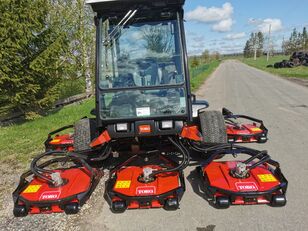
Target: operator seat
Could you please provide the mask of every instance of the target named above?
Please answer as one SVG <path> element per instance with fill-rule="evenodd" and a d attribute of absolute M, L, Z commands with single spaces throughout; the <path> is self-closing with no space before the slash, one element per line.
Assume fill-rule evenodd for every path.
<path fill-rule="evenodd" d="M 157 85 L 159 84 L 159 80 L 158 67 L 157 63 L 152 63 L 149 69 L 148 73 L 151 77 L 150 80 L 150 85 L 153 86 Z"/>
<path fill-rule="evenodd" d="M 113 82 L 113 87 L 115 88 L 128 87 L 132 87 L 136 86 L 134 79 L 133 74 L 129 73 L 125 74 L 119 74 L 119 77 L 115 78 Z"/>
<path fill-rule="evenodd" d="M 161 85 L 169 84 L 171 79 L 171 77 L 168 72 L 165 68 L 165 66 L 162 66 L 161 71 L 162 75 L 161 80 Z"/>

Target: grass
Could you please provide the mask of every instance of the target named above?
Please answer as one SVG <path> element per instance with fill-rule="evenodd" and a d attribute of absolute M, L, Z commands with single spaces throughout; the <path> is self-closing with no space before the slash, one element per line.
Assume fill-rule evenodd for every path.
<path fill-rule="evenodd" d="M 308 79 L 308 67 L 302 66 L 300 66 L 292 68 L 282 68 L 278 69 L 271 67 L 273 68 L 267 68 L 266 66 L 270 64 L 274 64 L 275 62 L 279 62 L 283 60 L 288 60 L 290 56 L 283 56 L 279 55 L 281 56 L 275 56 L 270 58 L 269 62 L 267 62 L 266 57 L 266 56 L 261 57 L 256 60 L 252 58 L 240 58 L 239 60 L 243 62 L 244 63 L 257 68 L 273 74 L 278 75 L 284 77 L 290 77 L 303 78 Z"/>
<path fill-rule="evenodd" d="M 8 159 L 16 159 L 23 163 L 28 163 L 30 158 L 36 155 L 40 152 L 44 150 L 43 144 L 49 132 L 59 128 L 66 125 L 72 124 L 76 121 L 85 116 L 89 116 L 91 110 L 95 107 L 93 98 L 78 104 L 74 104 L 63 108 L 60 110 L 52 112 L 47 116 L 39 118 L 38 119 L 20 124 L 17 124 L 5 127 L 0 127 L 0 160 Z"/>
<path fill-rule="evenodd" d="M 219 66 L 220 62 L 219 60 L 216 60 L 212 61 L 208 64 L 204 64 L 199 66 L 195 68 L 191 68 L 190 70 L 191 78 L 191 90 L 194 92 L 201 86 L 209 75 Z"/>

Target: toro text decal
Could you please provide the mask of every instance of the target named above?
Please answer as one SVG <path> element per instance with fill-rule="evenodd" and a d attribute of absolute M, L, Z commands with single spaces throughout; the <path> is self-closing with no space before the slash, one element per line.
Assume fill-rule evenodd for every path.
<path fill-rule="evenodd" d="M 61 192 L 59 191 L 50 191 L 46 192 L 43 192 L 41 195 L 39 200 L 41 201 L 42 200 L 55 200 L 59 199 Z"/>
<path fill-rule="evenodd" d="M 144 196 L 151 195 L 155 194 L 156 190 L 156 187 L 154 186 L 143 186 L 141 187 L 137 187 L 136 191 L 136 195 L 139 196 Z"/>
<path fill-rule="evenodd" d="M 236 182 L 235 185 L 238 191 L 257 191 L 258 189 L 257 185 L 253 182 Z"/>

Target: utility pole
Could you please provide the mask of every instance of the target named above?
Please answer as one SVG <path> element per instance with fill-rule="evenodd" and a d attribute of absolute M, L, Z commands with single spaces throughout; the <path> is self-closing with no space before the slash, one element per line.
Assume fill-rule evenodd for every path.
<path fill-rule="evenodd" d="M 268 43 L 267 58 L 267 63 L 269 60 L 271 46 L 271 25 L 270 23 L 269 28 Z"/>
<path fill-rule="evenodd" d="M 282 47 L 282 51 L 284 56 L 286 54 L 285 43 L 285 37 L 283 36 Z"/>
<path fill-rule="evenodd" d="M 255 32 L 253 41 L 254 45 L 254 60 L 257 60 L 257 47 L 258 41 L 257 32 L 256 34 Z"/>

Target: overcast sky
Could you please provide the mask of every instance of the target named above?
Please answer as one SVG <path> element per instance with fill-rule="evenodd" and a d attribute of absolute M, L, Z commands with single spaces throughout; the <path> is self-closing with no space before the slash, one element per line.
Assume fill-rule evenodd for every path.
<path fill-rule="evenodd" d="M 296 27 L 301 31 L 304 25 L 308 27 L 308 0 L 232 0 L 228 1 L 218 0 L 186 0 L 185 7 L 186 33 L 189 55 L 201 54 L 206 49 L 213 51 L 218 51 L 221 53 L 231 53 L 242 52 L 246 41 L 248 39 L 251 32 L 261 31 L 268 34 L 270 24 L 272 28 L 272 40 L 276 49 L 281 49 L 281 43 L 284 37 L 288 39 L 293 28 Z"/>

